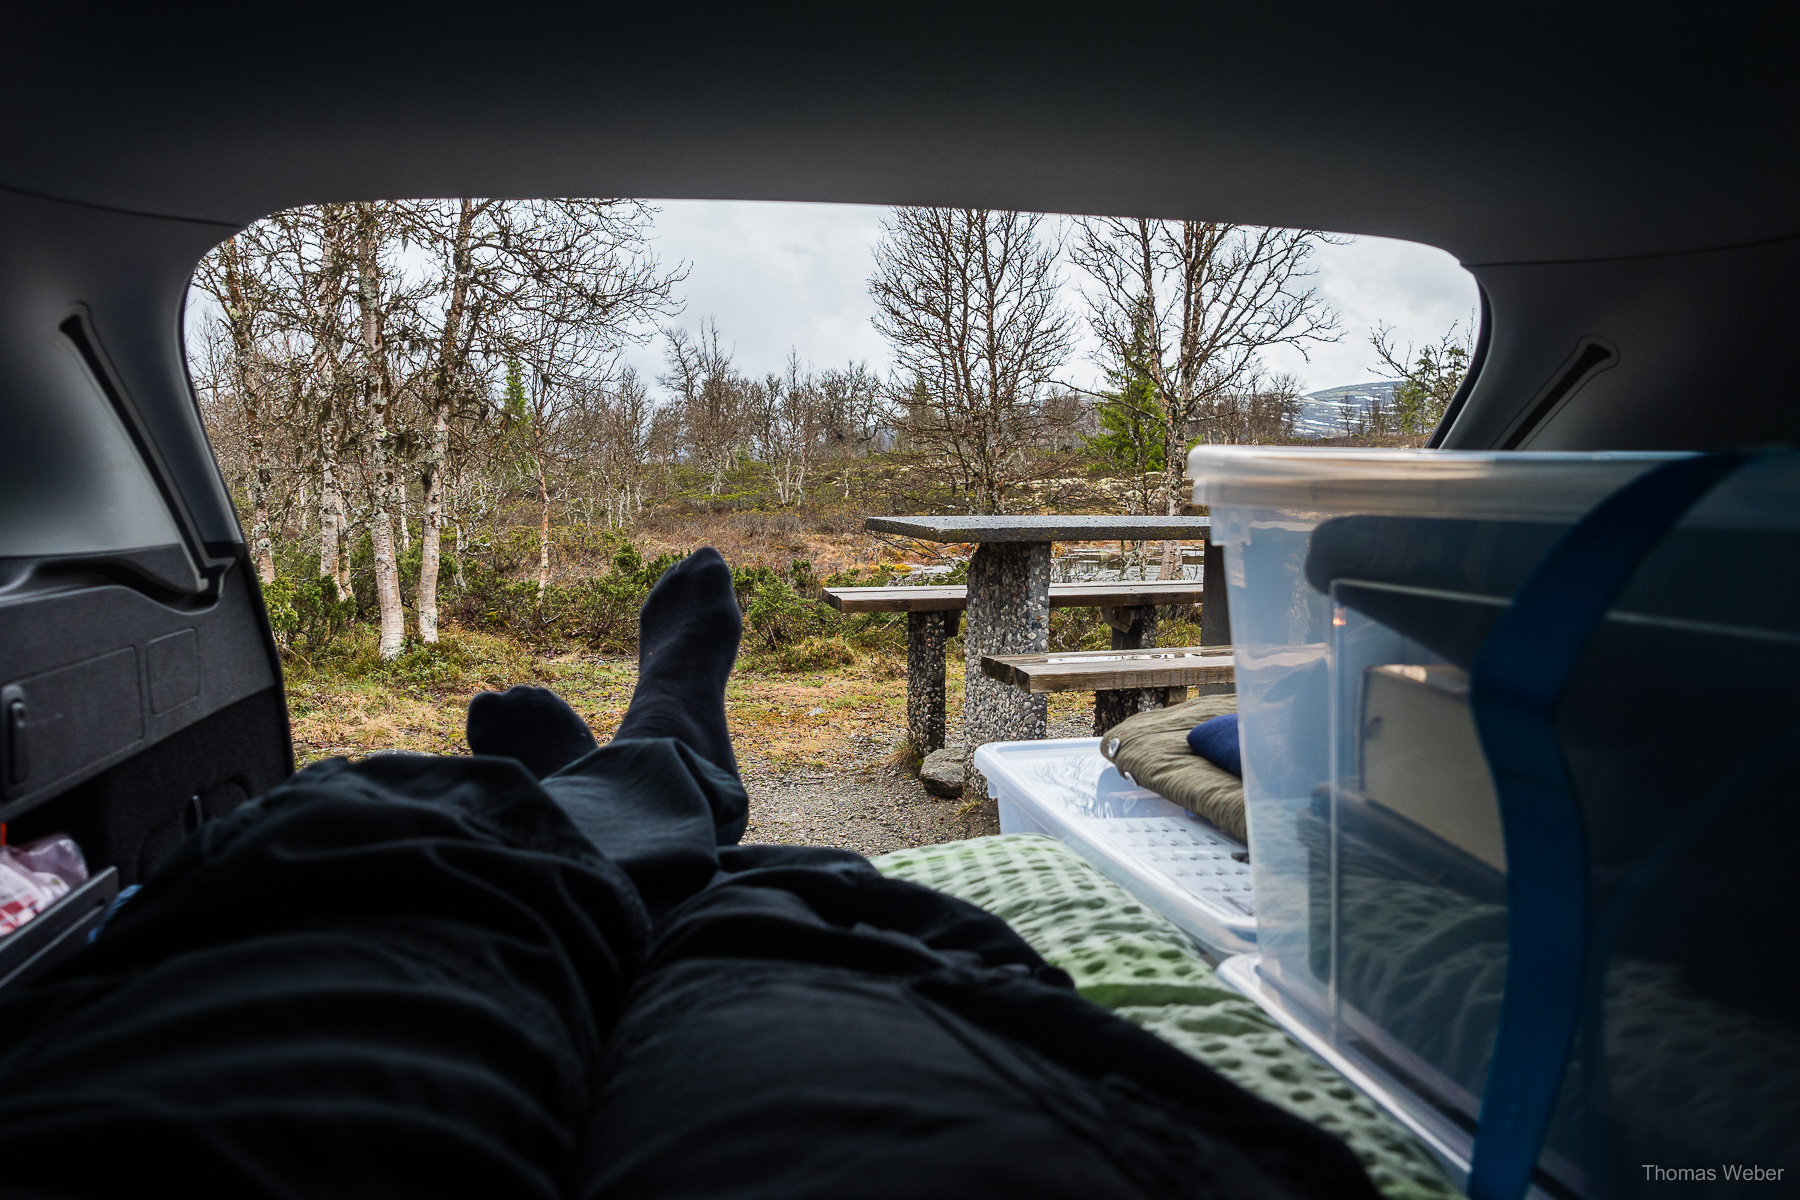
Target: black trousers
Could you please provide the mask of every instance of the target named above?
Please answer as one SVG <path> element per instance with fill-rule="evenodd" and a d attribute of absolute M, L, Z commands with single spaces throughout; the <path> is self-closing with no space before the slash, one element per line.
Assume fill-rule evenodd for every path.
<path fill-rule="evenodd" d="M 1336 1139 L 1240 1091 L 1180 1052 L 1088 1003 L 1001 922 L 966 903 L 880 875 L 847 851 L 731 845 L 744 828 L 742 786 L 674 741 L 614 742 L 540 784 L 509 759 L 394 756 L 316 764 L 270 795 L 198 831 L 86 949 L 28 992 L 0 1002 L 0 1192 L 37 1195 L 430 1196 L 1372 1196 L 1366 1177 Z"/>

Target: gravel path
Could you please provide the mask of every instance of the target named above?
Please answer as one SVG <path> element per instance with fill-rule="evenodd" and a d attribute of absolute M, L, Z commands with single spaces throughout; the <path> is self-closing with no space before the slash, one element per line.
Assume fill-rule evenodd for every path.
<path fill-rule="evenodd" d="M 999 825 L 992 802 L 969 805 L 960 799 L 942 799 L 928 794 L 911 771 L 885 762 L 893 743 L 874 737 L 852 737 L 857 757 L 849 769 L 800 769 L 780 772 L 759 761 L 739 761 L 751 803 L 745 843 L 807 844 L 837 846 L 868 855 L 998 833 Z M 1049 737 L 1091 737 L 1092 715 L 1083 713 L 1050 722 Z"/>

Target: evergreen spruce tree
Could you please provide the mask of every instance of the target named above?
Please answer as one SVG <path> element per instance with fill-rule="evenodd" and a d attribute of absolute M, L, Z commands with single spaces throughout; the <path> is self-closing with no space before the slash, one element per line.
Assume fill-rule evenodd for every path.
<path fill-rule="evenodd" d="M 1164 406 L 1153 379 L 1143 363 L 1147 340 L 1140 328 L 1124 361 L 1106 371 L 1113 390 L 1104 394 L 1096 412 L 1099 432 L 1087 440 L 1087 449 L 1112 470 L 1139 483 L 1148 474 L 1162 470 L 1166 453 L 1167 425 Z M 1145 492 L 1143 502 L 1148 503 L 1148 490 L 1140 485 L 1133 490 Z"/>

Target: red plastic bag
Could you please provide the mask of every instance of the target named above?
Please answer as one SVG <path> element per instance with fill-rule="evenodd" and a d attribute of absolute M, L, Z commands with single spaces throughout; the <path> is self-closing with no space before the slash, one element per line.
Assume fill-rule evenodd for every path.
<path fill-rule="evenodd" d="M 0 936 L 10 932 L 27 922 L 88 878 L 87 866 L 79 846 L 67 834 L 54 834 L 20 846 L 0 846 Z"/>

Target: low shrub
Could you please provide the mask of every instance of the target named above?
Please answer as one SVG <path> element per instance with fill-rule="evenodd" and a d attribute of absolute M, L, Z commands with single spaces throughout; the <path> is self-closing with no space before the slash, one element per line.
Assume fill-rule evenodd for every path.
<path fill-rule="evenodd" d="M 670 552 L 648 558 L 625 534 L 595 531 L 582 535 L 581 556 L 605 562 L 605 569 L 573 583 L 536 586 L 534 537 L 510 531 L 496 539 L 471 543 L 460 564 L 461 587 L 456 582 L 458 563 L 446 557 L 440 579 L 440 607 L 447 638 L 450 630 L 504 635 L 540 652 L 575 645 L 615 653 L 629 653 L 636 648 L 638 611 L 659 576 L 682 556 Z M 894 582 L 892 569 L 847 570 L 822 578 L 807 559 L 793 558 L 785 568 L 739 567 L 733 574 L 734 591 L 745 620 L 745 653 L 765 655 L 771 669 L 801 671 L 851 663 L 862 650 L 889 656 L 905 654 L 905 614 L 882 613 L 845 615 L 821 602 L 826 586 L 878 586 Z M 371 631 L 377 620 L 369 542 L 365 534 L 354 548 L 349 565 L 356 598 L 341 598 L 327 576 L 299 581 L 298 571 L 317 560 L 299 555 L 267 590 L 271 620 L 285 650 L 310 657 L 318 655 L 348 631 Z M 408 663 L 395 680 L 437 688 L 439 677 L 462 669 L 443 657 L 450 652 L 409 641 L 424 657 L 413 661 L 411 647 L 395 663 Z M 403 596 L 414 599 L 420 558 L 417 546 L 401 558 Z M 353 662 L 367 640 L 371 664 L 375 664 L 373 633 L 332 656 L 346 671 L 366 670 Z M 409 605 L 407 627 L 416 627 L 416 614 Z"/>
<path fill-rule="evenodd" d="M 809 636 L 768 649 L 758 647 L 747 664 L 761 669 L 784 673 L 803 673 L 853 665 L 857 660 L 856 652 L 843 638 L 830 636 Z"/>
<path fill-rule="evenodd" d="M 263 588 L 264 601 L 278 646 L 285 652 L 312 655 L 322 651 L 351 625 L 357 614 L 356 600 L 341 597 L 335 581 L 324 574 L 298 580 L 278 574 L 275 580 Z"/>
<path fill-rule="evenodd" d="M 844 620 L 841 614 L 819 602 L 802 598 L 786 580 L 765 571 L 772 577 L 756 585 L 744 607 L 746 631 L 766 650 L 775 650 L 803 640 L 817 640 L 827 635 L 840 633 Z"/>
<path fill-rule="evenodd" d="M 464 698 L 476 691 L 532 679 L 542 670 L 541 661 L 528 646 L 509 636 L 462 629 L 446 629 L 437 644 L 426 644 L 410 636 L 398 658 L 382 661 L 378 651 L 378 628 L 368 623 L 356 623 L 314 657 L 290 659 L 289 684 L 323 676 L 335 681 L 366 681 L 418 694 L 430 693 Z"/>
<path fill-rule="evenodd" d="M 473 628 L 507 632 L 536 646 L 572 640 L 594 648 L 625 653 L 636 646 L 638 611 L 658 577 L 680 557 L 671 553 L 646 560 L 636 546 L 615 534 L 610 539 L 612 550 L 607 571 L 568 585 L 554 585 L 540 591 L 535 582 L 512 579 L 473 557 L 464 563 L 468 587 L 454 598 L 458 620 Z"/>

